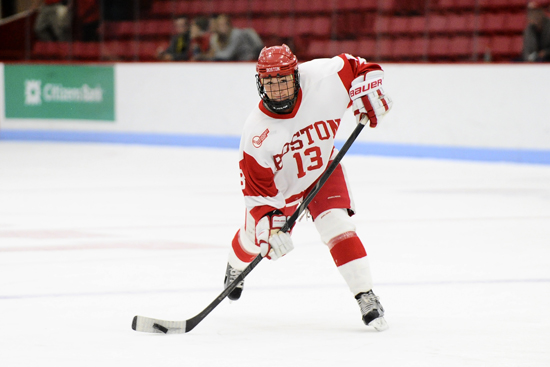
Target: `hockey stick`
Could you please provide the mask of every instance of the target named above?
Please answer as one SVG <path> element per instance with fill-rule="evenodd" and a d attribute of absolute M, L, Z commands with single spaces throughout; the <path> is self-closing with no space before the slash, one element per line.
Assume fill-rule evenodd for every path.
<path fill-rule="evenodd" d="M 137 331 L 154 333 L 175 334 L 186 333 L 190 331 L 197 325 L 235 289 L 238 284 L 259 264 L 263 257 L 259 254 L 228 287 L 211 303 L 205 309 L 195 316 L 185 321 L 170 321 L 150 318 L 142 316 L 134 316 L 132 324 L 132 329 Z M 344 156 L 364 127 L 364 124 L 359 123 L 342 147 L 337 155 L 317 182 L 314 188 L 306 197 L 291 216 L 287 220 L 281 231 L 288 232 L 292 227 L 301 213 L 305 210 L 336 168 Z"/>

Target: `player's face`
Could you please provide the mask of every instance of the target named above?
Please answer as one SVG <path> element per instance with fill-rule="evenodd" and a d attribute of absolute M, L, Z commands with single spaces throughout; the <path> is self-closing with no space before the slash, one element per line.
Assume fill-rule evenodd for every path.
<path fill-rule="evenodd" d="M 262 79 L 262 84 L 269 99 L 276 101 L 281 101 L 293 98 L 294 96 L 294 77 L 295 76 L 291 75 L 277 77 L 265 78 Z"/>

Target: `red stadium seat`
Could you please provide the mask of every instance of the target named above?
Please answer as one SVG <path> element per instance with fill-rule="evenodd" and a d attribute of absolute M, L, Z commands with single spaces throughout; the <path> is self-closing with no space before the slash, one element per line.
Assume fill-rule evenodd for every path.
<path fill-rule="evenodd" d="M 514 33 L 522 33 L 527 25 L 527 21 L 525 13 L 508 13 L 506 16 L 505 29 L 507 32 Z"/>
<path fill-rule="evenodd" d="M 251 0 L 249 4 L 250 9 L 254 14 L 263 15 L 286 14 L 291 14 L 294 8 L 295 8 L 295 4 L 293 0 Z"/>
<path fill-rule="evenodd" d="M 249 8 L 252 13 L 257 14 L 263 14 L 267 13 L 266 6 L 266 2 L 261 0 L 250 0 L 249 3 Z"/>
<path fill-rule="evenodd" d="M 354 30 L 353 30 L 348 21 L 348 13 L 343 13 L 345 14 L 336 14 L 334 18 L 333 17 L 335 24 L 335 32 L 337 37 L 342 38 L 348 37 L 353 35 Z"/>
<path fill-rule="evenodd" d="M 219 13 L 224 14 L 233 14 L 233 9 L 235 8 L 236 2 L 235 0 L 218 0 L 214 1 L 214 6 Z"/>
<path fill-rule="evenodd" d="M 411 35 L 423 35 L 426 29 L 427 25 L 427 18 L 423 16 L 412 16 L 414 17 L 410 17 L 410 19 L 408 23 L 408 33 Z"/>
<path fill-rule="evenodd" d="M 443 36 L 439 36 L 433 38 L 429 40 L 428 55 L 429 59 L 439 59 L 449 57 L 450 41 L 448 37 Z"/>
<path fill-rule="evenodd" d="M 191 7 L 190 7 L 192 16 L 193 15 L 204 15 L 216 13 L 216 9 L 214 3 L 210 1 L 198 0 L 189 0 L 187 1 L 191 3 Z"/>
<path fill-rule="evenodd" d="M 343 53 L 353 54 L 356 47 L 355 43 L 357 42 L 353 41 L 330 41 L 328 44 L 328 57 L 332 57 Z"/>
<path fill-rule="evenodd" d="M 354 38 L 365 36 L 375 36 L 375 29 L 376 15 L 372 13 L 358 12 L 352 12 L 348 14 L 347 21 L 350 35 Z"/>
<path fill-rule="evenodd" d="M 189 17 L 200 15 L 211 14 L 215 12 L 213 5 L 210 1 L 194 0 L 189 0 L 187 1 L 181 1 L 175 2 L 174 14 L 177 15 L 183 14 Z"/>
<path fill-rule="evenodd" d="M 245 16 L 246 17 L 233 17 L 231 18 L 233 26 L 237 28 L 247 28 L 251 26 L 252 22 Z"/>
<path fill-rule="evenodd" d="M 100 51 L 100 47 L 98 42 L 73 42 L 73 56 L 75 59 L 86 60 L 99 60 Z"/>
<path fill-rule="evenodd" d="M 329 56 L 329 40 L 312 40 L 309 45 L 306 53 L 308 58 L 312 59 L 315 58 L 325 57 Z"/>
<path fill-rule="evenodd" d="M 285 38 L 289 37 L 294 36 L 294 32 L 293 19 L 286 17 L 268 17 L 270 18 L 256 19 L 252 21 L 252 26 L 260 36 L 269 37 L 276 36 Z M 244 28 L 249 28 L 248 25 L 241 27 Z M 243 24 L 247 23 L 246 19 Z"/>
<path fill-rule="evenodd" d="M 506 9 L 508 2 L 508 0 L 478 0 L 478 5 L 481 10 L 486 11 L 492 11 Z"/>
<path fill-rule="evenodd" d="M 504 31 L 505 29 L 506 14 L 502 13 L 488 13 L 480 15 L 480 29 L 479 27 L 480 32 L 488 34 L 496 33 Z"/>
<path fill-rule="evenodd" d="M 360 50 L 359 47 L 359 42 L 355 40 L 348 40 L 346 41 L 341 41 L 340 46 L 340 52 L 338 53 L 346 53 L 357 57 Z"/>
<path fill-rule="evenodd" d="M 188 16 L 193 16 L 197 14 L 192 10 L 193 2 L 191 1 L 180 1 L 178 2 L 174 2 L 173 12 L 174 16 L 176 14 L 184 14 Z"/>
<path fill-rule="evenodd" d="M 475 13 L 465 13 L 463 14 L 449 14 L 446 28 L 448 32 L 452 34 L 461 33 L 474 33 L 476 25 L 475 18 Z"/>
<path fill-rule="evenodd" d="M 485 53 L 488 49 L 490 52 L 490 46 L 491 36 L 478 36 L 475 40 L 474 38 L 473 47 L 473 54 L 475 55 L 474 59 L 477 60 L 483 60 L 485 55 Z"/>
<path fill-rule="evenodd" d="M 447 17 L 442 15 L 431 15 L 428 19 L 428 31 L 433 34 L 442 33 L 446 32 L 447 21 Z"/>
<path fill-rule="evenodd" d="M 368 60 L 369 60 L 373 59 L 376 55 L 376 40 L 372 39 L 362 39 L 358 41 L 358 44 L 357 55 L 354 56 L 360 56 Z"/>
<path fill-rule="evenodd" d="M 453 59 L 462 59 L 462 60 L 471 58 L 473 54 L 473 44 L 472 37 L 468 36 L 458 36 L 450 39 L 448 49 L 447 51 L 449 56 Z"/>
<path fill-rule="evenodd" d="M 153 37 L 165 38 L 169 38 L 173 33 L 173 22 L 169 20 L 148 20 L 142 21 L 139 25 L 139 34 L 144 37 L 148 37 L 155 38 Z"/>
<path fill-rule="evenodd" d="M 482 11 L 515 11 L 525 9 L 528 1 L 522 0 L 479 0 L 479 9 Z"/>
<path fill-rule="evenodd" d="M 152 16 L 159 17 L 167 17 L 173 14 L 175 14 L 176 9 L 175 4 L 174 2 L 167 0 L 164 1 L 154 1 L 152 4 L 151 11 L 150 11 Z"/>
<path fill-rule="evenodd" d="M 377 51 L 376 56 L 377 54 L 377 59 L 382 60 L 387 60 L 392 58 L 393 56 L 393 45 L 394 41 L 392 39 L 388 38 L 380 38 L 377 42 Z"/>
<path fill-rule="evenodd" d="M 375 22 L 374 31 L 378 33 L 379 34 L 389 34 L 391 30 L 391 17 L 387 16 L 378 16 L 375 20 Z"/>
<path fill-rule="evenodd" d="M 337 4 L 338 10 L 343 11 L 374 11 L 378 9 L 378 0 L 340 0 Z"/>
<path fill-rule="evenodd" d="M 131 38 L 135 36 L 135 26 L 133 21 L 118 21 L 116 22 L 112 21 L 108 21 L 104 24 L 103 28 L 105 39 L 124 39 Z"/>
<path fill-rule="evenodd" d="M 479 0 L 454 0 L 454 5 L 453 5 L 455 10 L 464 11 L 473 11 L 476 9 L 477 1 Z"/>
<path fill-rule="evenodd" d="M 493 56 L 493 57 L 497 57 L 501 55 L 509 55 L 511 52 L 511 38 L 507 36 L 495 36 L 490 39 L 490 49 Z"/>
<path fill-rule="evenodd" d="M 33 47 L 33 56 L 37 58 L 52 59 L 67 59 L 71 57 L 72 53 L 72 48 L 70 44 L 66 42 L 44 42 L 36 41 Z"/>
<path fill-rule="evenodd" d="M 455 5 L 456 1 L 454 0 L 438 0 L 440 1 L 435 1 L 432 5 L 434 9 L 439 10 L 446 11 L 450 11 L 455 10 Z"/>
<path fill-rule="evenodd" d="M 140 42 L 139 45 L 139 51 L 138 49 L 139 59 L 142 61 L 151 61 L 156 60 L 156 53 L 158 46 L 159 45 L 155 42 L 151 41 L 147 42 Z"/>
<path fill-rule="evenodd" d="M 378 4 L 378 11 L 380 11 L 384 13 L 391 14 L 395 13 L 399 8 L 400 1 L 396 0 L 383 0 L 385 1 L 380 1 Z"/>
<path fill-rule="evenodd" d="M 33 58 L 37 58 L 39 59 L 44 58 L 48 58 L 50 57 L 50 53 L 48 49 L 48 46 L 53 42 L 48 42 L 36 41 L 33 46 L 33 48 L 32 52 Z"/>
<path fill-rule="evenodd" d="M 490 45 L 492 54 L 495 61 L 508 61 L 520 58 L 521 54 L 522 54 L 523 40 L 522 36 L 502 36 L 498 35 L 494 36 L 490 39 Z"/>
<path fill-rule="evenodd" d="M 294 11 L 295 11 L 297 15 L 307 15 L 310 11 L 310 5 L 313 1 L 305 0 L 296 0 L 294 3 Z"/>
<path fill-rule="evenodd" d="M 299 36 L 309 35 L 313 33 L 313 18 L 309 17 L 300 17 L 295 19 L 294 27 L 295 34 Z"/>
<path fill-rule="evenodd" d="M 123 60 L 128 61 L 133 60 L 137 60 L 138 56 L 138 47 L 136 42 L 132 41 L 112 41 L 108 42 L 104 42 L 103 47 L 100 46 L 101 57 L 106 60 Z"/>
<path fill-rule="evenodd" d="M 265 19 L 262 21 L 262 25 L 263 23 L 261 34 L 272 35 L 276 35 L 280 30 L 281 19 L 277 17 L 272 17 Z"/>
<path fill-rule="evenodd" d="M 296 35 L 303 36 L 313 36 L 323 38 L 329 38 L 331 34 L 331 27 L 332 25 L 330 17 L 322 16 L 318 16 L 316 17 L 301 17 L 295 19 L 294 27 L 294 31 Z"/>
<path fill-rule="evenodd" d="M 507 6 L 509 10 L 517 10 L 521 11 L 525 9 L 526 7 L 526 3 L 528 3 L 524 0 L 508 0 L 508 2 Z M 545 4 L 541 3 L 541 6 L 546 6 L 547 8 L 549 4 L 543 5 Z"/>
<path fill-rule="evenodd" d="M 420 60 L 425 58 L 426 57 L 428 42 L 426 38 L 422 36 L 414 38 L 413 37 L 412 44 L 410 53 L 410 57 L 414 59 Z"/>
<path fill-rule="evenodd" d="M 523 48 L 523 36 L 512 36 L 511 39 L 511 49 L 519 56 L 521 56 Z"/>
<path fill-rule="evenodd" d="M 390 20 L 389 33 L 393 35 L 406 34 L 410 31 L 409 30 L 410 17 L 396 16 L 394 16 L 390 18 Z"/>
<path fill-rule="evenodd" d="M 245 15 L 248 13 L 249 9 L 249 4 L 248 0 L 234 0 L 232 4 L 232 8 L 226 13 L 233 15 Z"/>
<path fill-rule="evenodd" d="M 318 0 L 314 1 L 308 0 L 294 0 L 294 11 L 298 14 L 324 13 L 330 13 L 334 10 L 333 8 L 333 4 L 332 0 Z M 338 4 L 336 8 L 342 9 L 343 4 Z"/>
<path fill-rule="evenodd" d="M 214 9 L 212 13 L 221 14 L 228 14 L 231 16 L 240 16 L 247 15 L 248 9 L 248 0 L 210 0 L 211 4 L 211 9 Z M 208 16 L 209 14 L 204 13 Z"/>
<path fill-rule="evenodd" d="M 313 19 L 312 24 L 313 29 L 312 30 L 313 35 L 321 37 L 330 37 L 331 33 L 331 18 L 327 16 L 318 16 Z"/>
<path fill-rule="evenodd" d="M 412 39 L 406 38 L 399 38 L 394 41 L 393 48 L 393 58 L 397 60 L 402 60 L 407 59 L 410 55 L 412 44 L 413 44 Z"/>
<path fill-rule="evenodd" d="M 295 27 L 294 23 L 295 19 L 292 17 L 284 16 L 286 17 L 282 17 L 280 21 L 279 26 L 278 36 L 283 38 L 294 37 L 295 35 Z"/>

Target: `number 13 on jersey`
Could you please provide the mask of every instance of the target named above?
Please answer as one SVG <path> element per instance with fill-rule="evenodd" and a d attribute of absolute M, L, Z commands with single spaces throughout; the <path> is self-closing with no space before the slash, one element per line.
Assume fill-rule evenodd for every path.
<path fill-rule="evenodd" d="M 323 162 L 321 154 L 321 149 L 316 146 L 307 149 L 303 151 L 304 159 L 301 152 L 296 152 L 292 155 L 296 162 L 298 171 L 297 177 L 300 178 L 304 177 L 306 175 L 306 171 L 312 171 L 323 167 Z"/>

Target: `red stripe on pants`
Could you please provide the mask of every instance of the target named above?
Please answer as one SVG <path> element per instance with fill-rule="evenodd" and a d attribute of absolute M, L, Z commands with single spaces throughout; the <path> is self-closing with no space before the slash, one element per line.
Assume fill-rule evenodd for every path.
<path fill-rule="evenodd" d="M 240 230 L 238 230 L 232 241 L 232 247 L 234 252 L 238 259 L 244 262 L 249 263 L 257 256 L 254 254 L 252 254 L 243 249 L 243 248 L 240 242 Z"/>
<path fill-rule="evenodd" d="M 361 241 L 355 232 L 347 232 L 336 237 L 329 242 L 328 245 L 336 266 L 340 266 L 357 259 L 367 256 L 365 249 Z"/>

